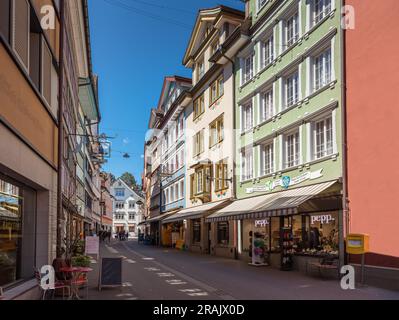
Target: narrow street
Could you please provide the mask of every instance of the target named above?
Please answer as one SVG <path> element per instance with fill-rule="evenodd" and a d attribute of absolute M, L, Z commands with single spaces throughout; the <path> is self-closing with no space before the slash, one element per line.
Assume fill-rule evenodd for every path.
<path fill-rule="evenodd" d="M 101 250 L 102 257 L 123 257 L 123 276 L 124 288 L 120 289 L 103 289 L 100 294 L 96 287 L 98 275 L 98 263 L 93 264 L 95 270 L 90 276 L 91 287 L 89 293 L 89 299 L 98 300 L 229 300 L 326 299 L 331 300 L 338 299 L 399 299 L 399 293 L 371 287 L 358 288 L 351 291 L 345 291 L 340 288 L 339 282 L 332 280 L 322 280 L 316 277 L 307 276 L 294 272 L 283 272 L 275 269 L 265 268 L 254 268 L 241 261 L 177 251 L 173 249 L 159 248 L 141 245 L 137 241 L 121 242 L 114 242 L 110 245 L 102 245 Z"/>

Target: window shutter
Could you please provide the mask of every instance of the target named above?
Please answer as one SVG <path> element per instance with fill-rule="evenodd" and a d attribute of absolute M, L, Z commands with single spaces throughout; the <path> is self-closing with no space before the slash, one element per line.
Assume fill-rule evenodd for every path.
<path fill-rule="evenodd" d="M 4 37 L 7 42 L 9 42 L 10 30 L 10 0 L 1 0 L 0 3 L 0 34 Z"/>
<path fill-rule="evenodd" d="M 27 71 L 29 70 L 29 39 L 30 17 L 30 8 L 27 0 L 14 0 L 14 9 L 13 40 L 13 47 L 16 52 L 24 65 Z"/>
<path fill-rule="evenodd" d="M 51 104 L 51 70 L 52 62 L 51 53 L 44 39 L 42 41 L 42 94 L 46 100 L 49 105 Z"/>

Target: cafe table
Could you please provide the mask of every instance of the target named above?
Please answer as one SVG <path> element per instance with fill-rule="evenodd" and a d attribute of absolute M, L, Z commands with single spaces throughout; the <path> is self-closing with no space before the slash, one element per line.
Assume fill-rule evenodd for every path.
<path fill-rule="evenodd" d="M 83 285 L 88 286 L 88 281 L 87 279 L 83 280 L 80 280 L 81 276 L 84 275 L 94 270 L 92 268 L 84 267 L 63 267 L 59 269 L 61 270 L 60 271 L 66 274 L 70 274 L 71 275 L 71 279 L 70 280 L 66 280 L 66 282 L 70 284 L 71 288 L 69 300 L 75 298 L 80 300 L 81 298 L 79 295 L 79 286 Z"/>

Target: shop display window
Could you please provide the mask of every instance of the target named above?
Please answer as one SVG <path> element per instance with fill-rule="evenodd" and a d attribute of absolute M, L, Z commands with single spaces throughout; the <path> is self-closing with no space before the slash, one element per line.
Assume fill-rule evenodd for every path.
<path fill-rule="evenodd" d="M 338 255 L 339 238 L 338 233 L 339 228 L 338 223 L 338 214 L 336 211 L 331 213 L 322 213 L 309 215 L 295 216 L 293 225 L 294 243 L 294 247 L 297 253 L 313 255 L 321 255 L 325 254 L 334 255 Z"/>
<path fill-rule="evenodd" d="M 192 221 L 193 235 L 193 243 L 199 243 L 201 240 L 201 220 L 199 219 L 197 219 Z"/>
<path fill-rule="evenodd" d="M 257 239 L 263 239 L 265 252 L 269 252 L 270 240 L 270 224 L 269 219 L 262 219 L 260 220 L 243 220 L 243 250 L 248 252 L 251 256 L 252 235 Z"/>
<path fill-rule="evenodd" d="M 224 245 L 228 245 L 229 241 L 229 226 L 228 222 L 218 222 L 217 225 L 217 234 L 218 244 Z"/>
<path fill-rule="evenodd" d="M 274 217 L 270 218 L 271 238 L 271 242 L 270 251 L 273 253 L 278 253 L 281 251 L 280 244 L 280 217 Z"/>

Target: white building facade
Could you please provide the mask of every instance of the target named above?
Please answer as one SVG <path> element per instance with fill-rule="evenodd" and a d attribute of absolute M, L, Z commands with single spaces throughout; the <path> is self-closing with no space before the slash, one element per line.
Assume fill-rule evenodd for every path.
<path fill-rule="evenodd" d="M 139 232 L 139 225 L 142 220 L 144 199 L 134 191 L 122 180 L 118 178 L 113 184 L 111 188 L 111 193 L 113 197 L 113 233 L 117 233 L 121 231 L 129 232 L 129 237 L 133 238 L 138 236 Z"/>

